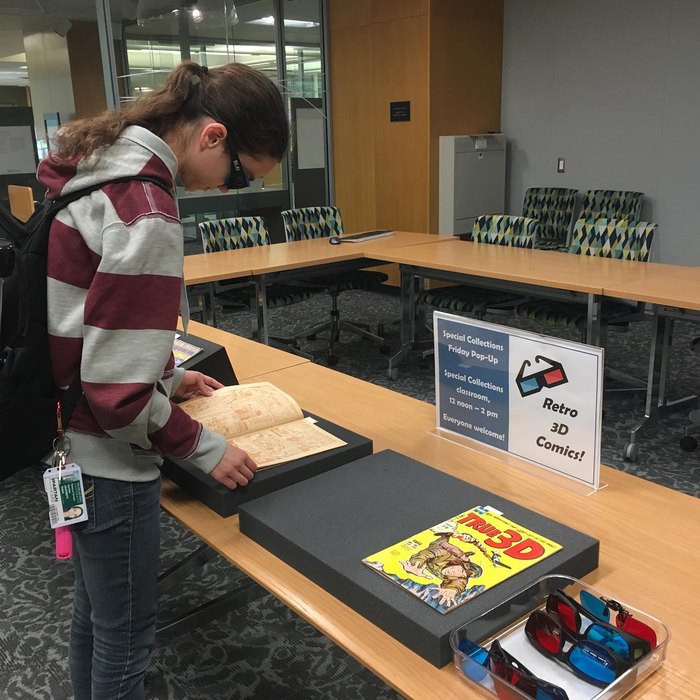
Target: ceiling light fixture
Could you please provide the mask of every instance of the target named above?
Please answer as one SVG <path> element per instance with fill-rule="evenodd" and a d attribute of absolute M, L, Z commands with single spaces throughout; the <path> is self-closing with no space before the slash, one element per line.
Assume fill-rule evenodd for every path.
<path fill-rule="evenodd" d="M 312 28 L 320 26 L 318 22 L 289 19 L 284 19 L 284 26 L 288 28 Z M 256 19 L 245 23 L 251 24 L 269 26 L 274 26 L 275 21 L 273 16 L 267 16 Z"/>

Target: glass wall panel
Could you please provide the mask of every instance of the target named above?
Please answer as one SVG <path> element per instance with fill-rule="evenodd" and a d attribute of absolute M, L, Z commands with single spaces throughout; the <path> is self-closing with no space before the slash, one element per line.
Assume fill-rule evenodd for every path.
<path fill-rule="evenodd" d="M 231 62 L 245 63 L 263 72 L 280 85 L 282 72 L 278 58 L 277 0 L 174 0 L 138 0 L 135 20 L 124 23 L 117 45 L 120 101 L 125 103 L 147 93 L 163 83 L 169 71 L 182 60 L 190 59 L 202 65 L 214 67 Z M 290 199 L 286 163 L 261 180 L 254 182 L 250 188 L 226 194 L 216 192 L 190 193 L 180 189 L 178 193 L 181 212 L 194 247 L 197 243 L 195 223 L 204 217 L 213 218 L 246 214 L 265 215 L 273 240 L 283 239 L 280 211 L 290 206 Z"/>
<path fill-rule="evenodd" d="M 252 3 L 234 2 L 230 0 L 201 0 L 194 2 L 147 0 L 139 2 L 135 21 L 124 26 L 122 37 L 124 70 L 122 74 L 121 98 L 127 100 L 160 85 L 169 71 L 182 60 L 189 59 L 206 66 L 213 67 L 234 61 L 250 65 L 264 72 L 275 81 L 278 77 L 274 21 L 267 23 L 256 23 L 261 18 L 274 18 L 273 0 L 260 0 Z"/>
<path fill-rule="evenodd" d="M 105 109 L 106 103 L 95 0 L 73 0 L 69 2 L 51 3 L 51 8 L 35 0 L 6 0 L 0 6 L 0 201 L 6 202 L 8 184 L 33 187 L 36 200 L 42 199 L 44 188 L 35 180 L 37 161 L 48 153 L 52 136 L 58 126 L 73 119 L 93 115 Z"/>
<path fill-rule="evenodd" d="M 330 194 L 328 168 L 328 103 L 326 98 L 322 39 L 323 33 L 321 0 L 284 0 L 281 4 L 283 16 L 283 40 L 285 51 L 285 86 L 290 104 L 292 138 L 290 160 L 293 203 L 295 207 L 314 206 L 330 203 Z"/>

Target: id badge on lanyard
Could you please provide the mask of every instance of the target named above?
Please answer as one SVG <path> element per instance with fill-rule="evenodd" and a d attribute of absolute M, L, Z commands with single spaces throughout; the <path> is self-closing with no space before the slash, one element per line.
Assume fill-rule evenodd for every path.
<path fill-rule="evenodd" d="M 70 440 L 64 433 L 62 424 L 60 402 L 57 402 L 57 437 L 54 441 L 54 450 L 52 466 L 43 473 L 43 480 L 48 499 L 50 527 L 54 529 L 56 542 L 56 556 L 60 559 L 69 559 L 72 555 L 72 535 L 70 527 L 88 519 L 85 497 L 80 466 L 74 463 L 65 463 L 71 448 Z"/>

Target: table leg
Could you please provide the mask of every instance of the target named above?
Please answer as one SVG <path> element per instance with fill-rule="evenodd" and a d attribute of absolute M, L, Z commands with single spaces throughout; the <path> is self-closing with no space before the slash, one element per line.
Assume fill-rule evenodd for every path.
<path fill-rule="evenodd" d="M 268 345 L 269 343 L 266 291 L 266 275 L 259 275 L 255 277 L 255 292 L 257 303 L 257 322 L 258 338 L 259 342 Z"/>
<path fill-rule="evenodd" d="M 230 612 L 246 605 L 268 594 L 268 591 L 252 580 L 246 580 L 233 590 L 219 597 L 194 608 L 179 616 L 159 626 L 156 631 L 156 637 L 159 645 L 164 644 L 173 637 L 189 633 L 192 629 L 206 624 L 212 620 L 219 619 Z"/>
<path fill-rule="evenodd" d="M 588 294 L 587 303 L 587 316 L 586 343 L 600 347 L 601 339 L 600 301 L 600 296 L 593 294 Z"/>
<path fill-rule="evenodd" d="M 206 323 L 216 328 L 216 303 L 214 289 L 215 286 L 213 282 L 207 285 L 208 289 L 204 299 Z"/>
<path fill-rule="evenodd" d="M 400 270 L 401 318 L 400 349 L 388 359 L 387 377 L 391 379 L 397 379 L 398 373 L 397 364 L 409 351 L 412 347 L 415 334 L 415 315 L 414 311 L 415 301 L 414 287 L 415 283 L 415 276 L 411 268 L 401 265 Z"/>
<path fill-rule="evenodd" d="M 663 313 L 662 307 L 654 307 L 654 312 L 647 384 L 647 390 L 644 416 L 638 424 L 633 427 L 630 433 L 630 441 L 625 447 L 623 456 L 625 460 L 635 462 L 638 458 L 638 440 L 643 431 L 654 419 L 659 414 L 670 410 L 674 410 L 693 403 L 697 398 L 693 395 L 672 401 L 668 401 L 666 397 L 666 388 L 669 356 L 673 333 L 674 318 Z"/>

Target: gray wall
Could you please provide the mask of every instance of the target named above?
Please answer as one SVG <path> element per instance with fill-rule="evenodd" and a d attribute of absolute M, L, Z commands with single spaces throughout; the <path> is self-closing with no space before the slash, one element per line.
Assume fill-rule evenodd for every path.
<path fill-rule="evenodd" d="M 509 141 L 507 184 L 507 205 L 510 213 L 520 213 L 524 192 L 528 187 L 553 185 L 586 189 L 622 189 L 642 191 L 646 196 L 641 218 L 659 223 L 653 254 L 655 261 L 700 266 L 700 18 L 699 0 L 505 0 L 502 118 L 501 126 Z M 556 173 L 557 156 L 566 157 L 566 173 Z"/>

